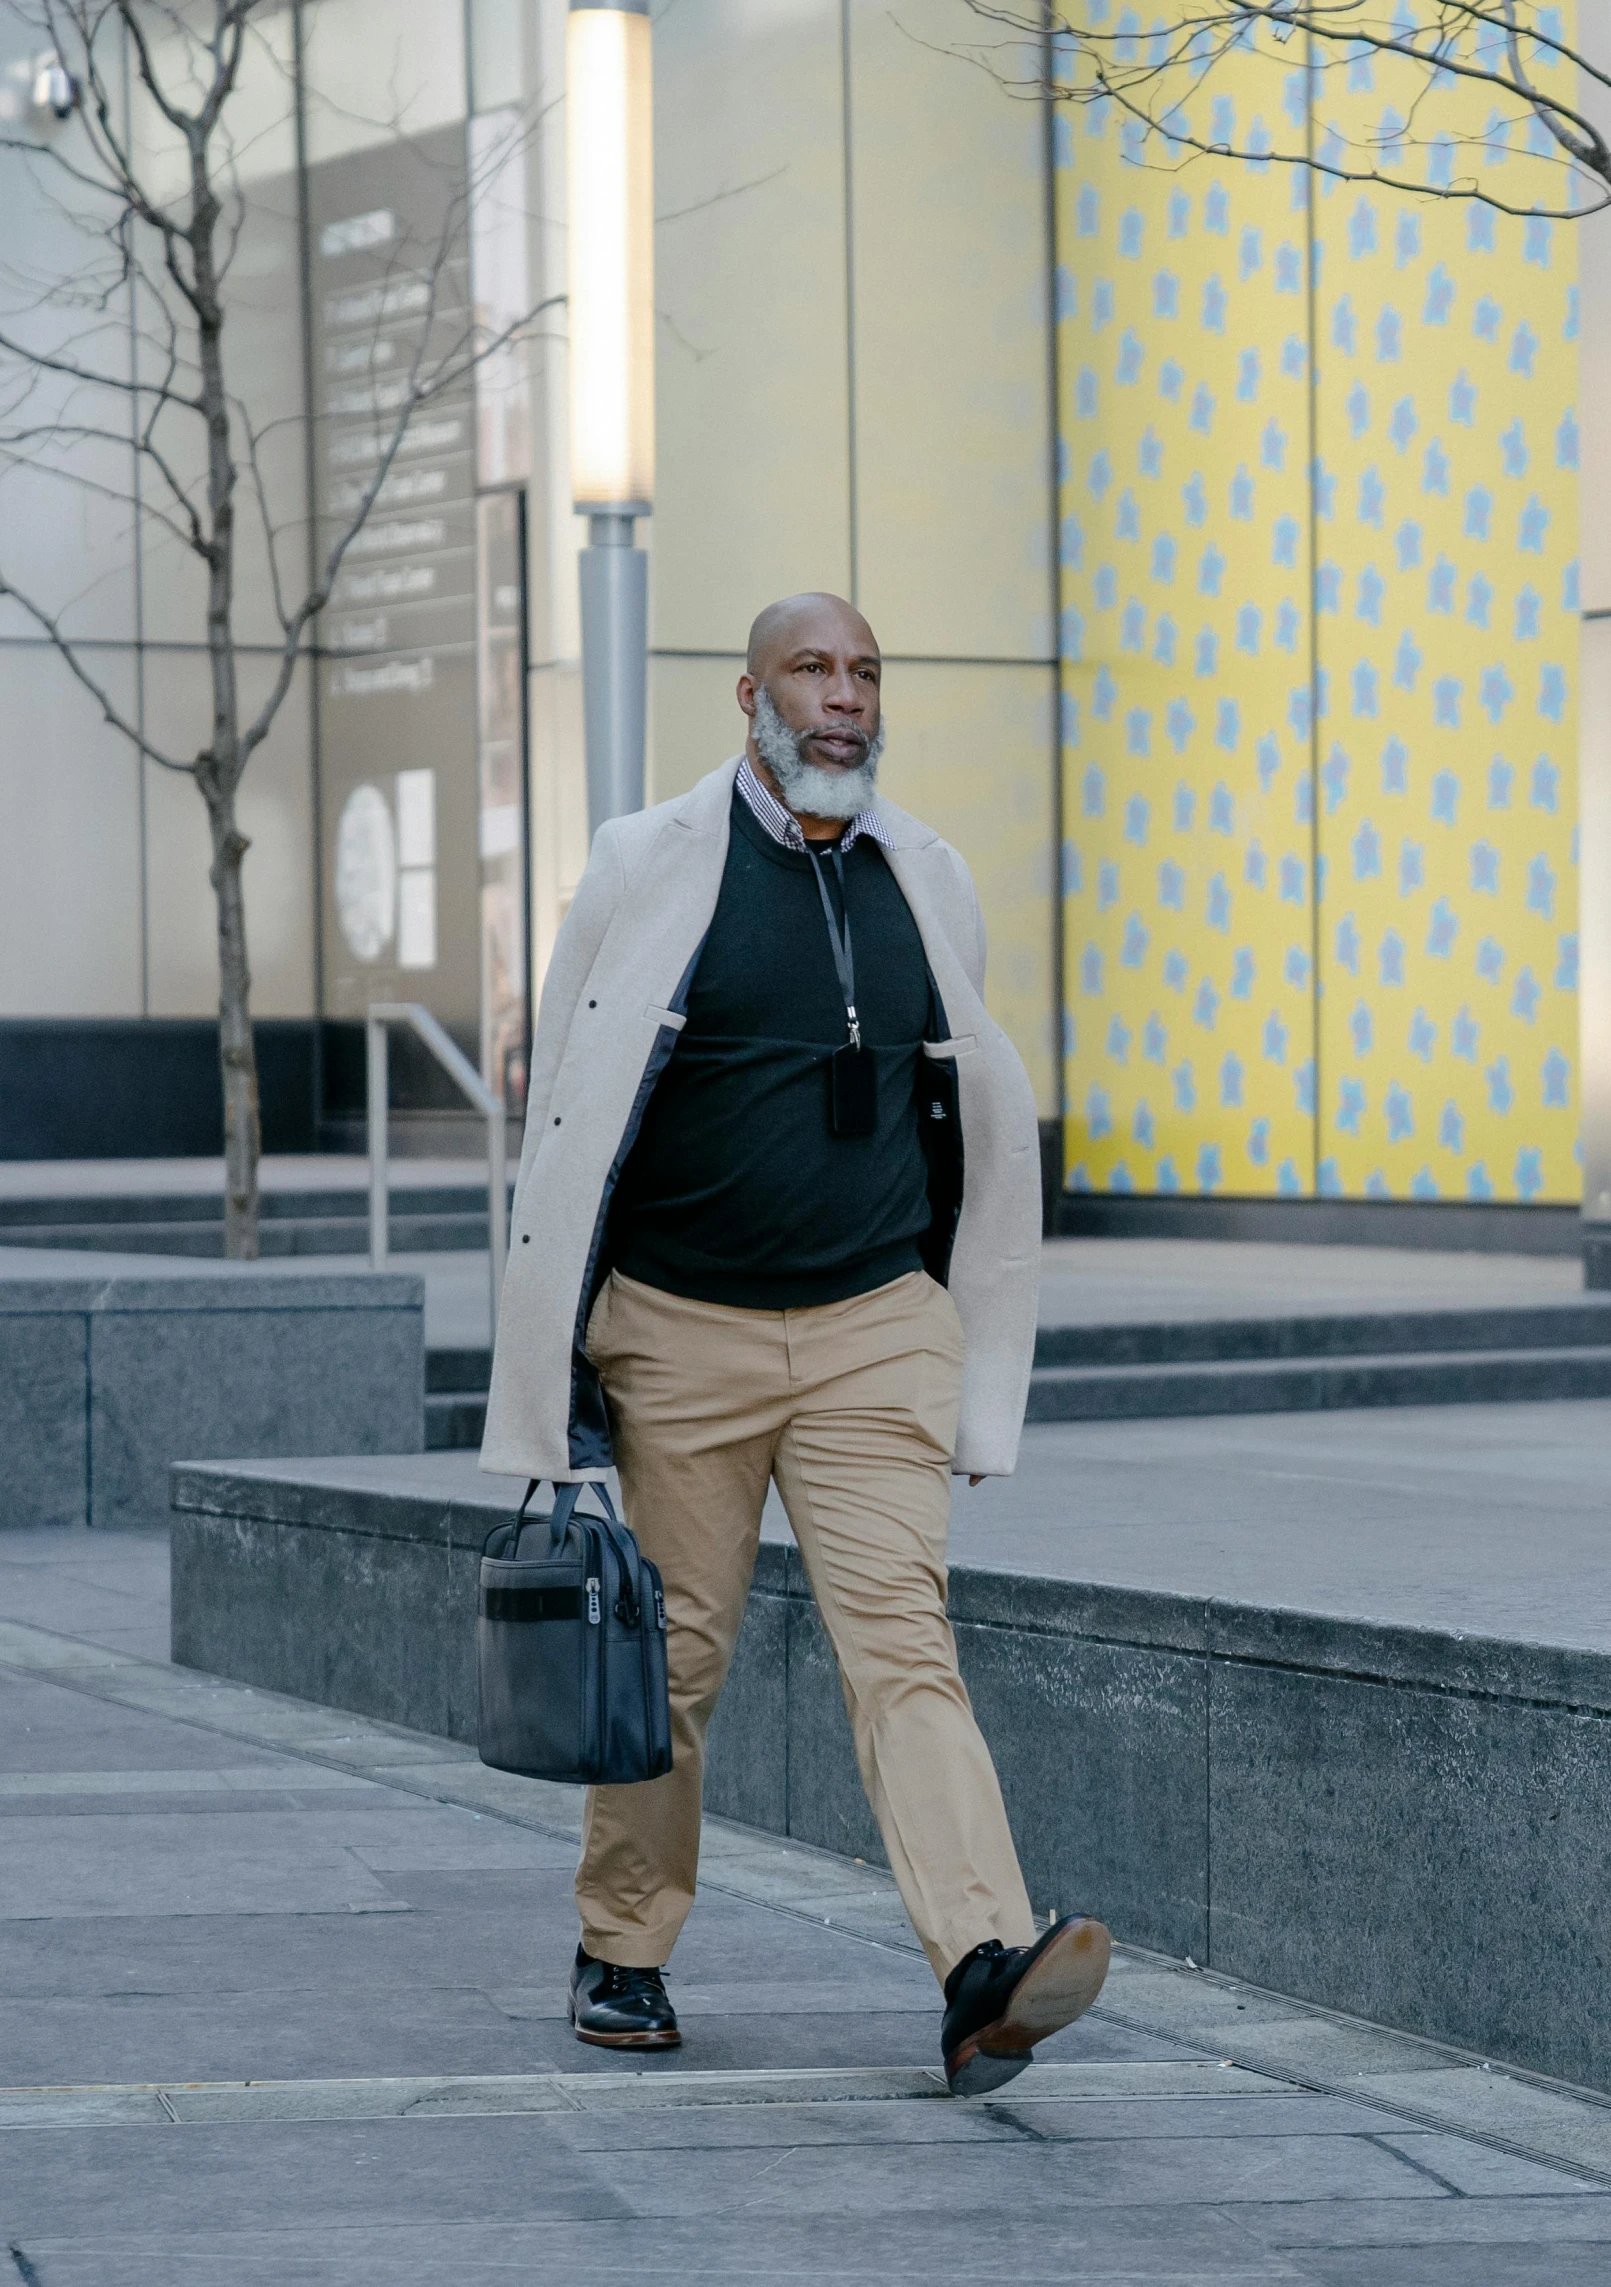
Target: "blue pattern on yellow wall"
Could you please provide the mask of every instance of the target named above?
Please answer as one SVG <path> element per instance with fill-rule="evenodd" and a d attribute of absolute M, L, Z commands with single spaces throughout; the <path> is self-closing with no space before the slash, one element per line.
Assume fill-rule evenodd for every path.
<path fill-rule="evenodd" d="M 1517 1198 L 1575 1195 L 1575 302 L 1571 230 L 1241 162 L 1163 167 L 1137 127 L 1093 107 L 1059 115 L 1059 162 L 1068 1164 L 1071 1184 L 1114 1190 Z M 1262 147 L 1278 103 L 1300 122 L 1312 83 L 1249 55 L 1219 73 L 1211 133 Z M 1353 126 L 1382 99 L 1356 64 L 1313 80 L 1316 129 Z"/>
<path fill-rule="evenodd" d="M 1320 1191 L 1365 1196 L 1522 1200 L 1577 1197 L 1576 642 L 1577 465 L 1575 227 L 1322 180 L 1316 201 L 1318 410 L 1318 654 L 1330 698 L 1319 758 L 1319 861 L 1323 872 Z M 1389 95 L 1368 56 L 1325 75 L 1320 126 L 1382 132 Z M 1516 162 L 1489 153 L 1494 188 L 1525 198 Z"/>

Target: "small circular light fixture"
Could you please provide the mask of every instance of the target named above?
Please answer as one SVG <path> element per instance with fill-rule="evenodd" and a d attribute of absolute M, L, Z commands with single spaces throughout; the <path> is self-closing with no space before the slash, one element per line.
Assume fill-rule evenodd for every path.
<path fill-rule="evenodd" d="M 28 101 L 30 122 L 38 133 L 51 133 L 64 124 L 79 107 L 82 93 L 80 84 L 67 69 L 54 49 L 34 58 Z"/>
<path fill-rule="evenodd" d="M 334 888 L 338 925 L 349 949 L 359 962 L 378 962 L 392 942 L 396 931 L 398 884 L 396 840 L 391 808 L 378 786 L 366 783 L 355 788 L 348 796 L 340 816 L 336 836 Z"/>

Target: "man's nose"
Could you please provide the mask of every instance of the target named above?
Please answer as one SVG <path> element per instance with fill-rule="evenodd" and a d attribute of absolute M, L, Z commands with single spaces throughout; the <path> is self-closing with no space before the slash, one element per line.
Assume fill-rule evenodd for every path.
<path fill-rule="evenodd" d="M 854 679 L 847 672 L 833 679 L 824 695 L 824 705 L 831 711 L 859 716 L 864 711 L 865 695 Z"/>

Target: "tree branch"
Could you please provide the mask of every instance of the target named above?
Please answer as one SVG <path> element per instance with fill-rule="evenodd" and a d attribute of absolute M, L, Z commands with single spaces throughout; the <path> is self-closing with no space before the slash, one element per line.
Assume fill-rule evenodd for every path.
<path fill-rule="evenodd" d="M 1181 157 L 1197 155 L 1249 164 L 1297 166 L 1339 181 L 1376 184 L 1414 196 L 1477 203 L 1519 219 L 1577 220 L 1611 205 L 1611 147 L 1594 121 L 1571 101 L 1543 90 L 1526 66 L 1524 41 L 1610 89 L 1611 77 L 1558 37 L 1521 21 L 1515 0 L 1442 0 L 1431 25 L 1373 24 L 1362 12 L 1365 0 L 1221 0 L 1146 33 L 1133 22 L 1112 32 L 1055 19 L 1049 34 L 1052 55 L 1085 66 L 1084 80 L 1066 77 L 1056 67 L 1010 82 L 993 61 L 975 52 L 970 58 L 1009 92 L 1080 106 L 1111 104 Z M 1493 185 L 1493 167 L 1444 183 L 1416 180 L 1372 155 L 1355 165 L 1312 149 L 1255 149 L 1245 142 L 1211 138 L 1193 129 L 1183 107 L 1188 95 L 1231 55 L 1253 55 L 1274 70 L 1300 68 L 1313 81 L 1318 67 L 1280 52 L 1305 39 L 1389 58 L 1422 81 L 1408 107 L 1412 125 L 1424 100 L 1447 82 L 1481 86 L 1518 107 L 1510 121 L 1537 118 L 1564 159 L 1533 149 L 1526 157 L 1533 166 L 1566 167 L 1572 188 L 1558 199 L 1503 197 Z M 1029 45 L 1048 38 L 1043 21 L 991 0 L 968 0 L 973 13 Z M 1446 145 L 1488 156 L 1495 126 L 1447 136 Z M 1332 126 L 1329 133 L 1344 151 L 1385 152 L 1389 141 L 1347 139 Z M 1472 58 L 1460 54 L 1456 42 L 1469 30 L 1479 42 Z"/>
<path fill-rule="evenodd" d="M 74 640 L 64 633 L 57 620 L 0 573 L 0 598 L 10 599 L 40 628 L 74 676 L 99 707 L 106 722 L 129 739 L 146 760 L 177 774 L 194 777 L 196 766 L 174 760 L 153 745 L 118 709 L 97 679 L 84 666 Z"/>
<path fill-rule="evenodd" d="M 132 492 L 119 490 L 76 469 L 50 467 L 42 471 L 37 449 L 38 443 L 52 441 L 63 433 L 57 423 L 32 431 L 0 431 L 0 458 L 14 471 L 48 475 L 52 481 L 64 483 L 134 514 L 149 518 L 180 546 L 193 551 L 196 544 L 191 532 L 164 510 Z M 88 439 L 109 444 L 126 453 L 130 450 L 130 438 L 117 432 L 87 431 L 79 432 Z"/>

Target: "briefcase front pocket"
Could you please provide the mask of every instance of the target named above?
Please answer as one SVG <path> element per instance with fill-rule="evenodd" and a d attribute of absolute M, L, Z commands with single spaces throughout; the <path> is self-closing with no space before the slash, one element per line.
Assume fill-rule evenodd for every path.
<path fill-rule="evenodd" d="M 481 1758 L 491 1766 L 520 1774 L 570 1780 L 591 1775 L 599 1761 L 596 1683 L 599 1587 L 588 1588 L 581 1562 L 503 1561 L 483 1558 L 478 1625 Z"/>

